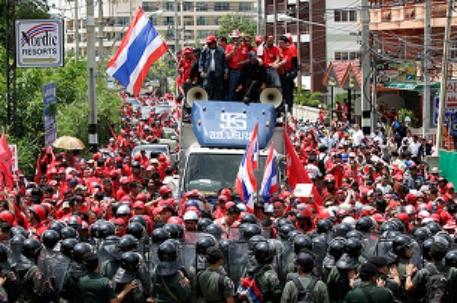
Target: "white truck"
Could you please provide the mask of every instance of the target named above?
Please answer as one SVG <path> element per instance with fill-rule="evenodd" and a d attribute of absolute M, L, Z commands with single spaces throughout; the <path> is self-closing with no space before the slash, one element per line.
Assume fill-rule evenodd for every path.
<path fill-rule="evenodd" d="M 210 203 L 216 203 L 218 190 L 229 187 L 234 187 L 237 173 L 247 144 L 250 139 L 256 123 L 259 122 L 258 134 L 260 151 L 259 170 L 256 175 L 260 187 L 264 167 L 271 142 L 274 142 L 277 165 L 284 156 L 284 140 L 282 126 L 276 124 L 276 117 L 275 108 L 269 104 L 256 103 L 246 104 L 239 102 L 205 101 L 195 101 L 192 105 L 190 121 L 183 121 L 181 125 L 179 161 L 180 179 L 180 194 L 196 189 L 205 194 Z M 278 164 L 278 185 L 280 180 L 283 169 Z"/>

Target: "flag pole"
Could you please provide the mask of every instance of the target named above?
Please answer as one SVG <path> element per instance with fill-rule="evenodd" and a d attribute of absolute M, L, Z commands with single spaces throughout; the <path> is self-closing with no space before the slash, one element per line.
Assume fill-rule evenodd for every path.
<path fill-rule="evenodd" d="M 260 190 L 262 179 L 262 174 L 260 170 L 260 154 L 259 135 L 259 127 L 258 118 L 255 120 L 257 120 L 256 125 L 257 123 L 257 134 L 256 138 L 257 142 L 257 146 L 259 147 L 258 154 L 258 164 L 256 169 L 257 181 L 257 189 L 256 198 L 257 196 L 256 202 L 257 202 L 260 196 Z"/>

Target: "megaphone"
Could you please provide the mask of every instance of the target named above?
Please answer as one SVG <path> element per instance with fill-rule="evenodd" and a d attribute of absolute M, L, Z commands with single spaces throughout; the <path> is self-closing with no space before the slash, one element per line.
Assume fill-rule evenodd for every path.
<path fill-rule="evenodd" d="M 283 100 L 282 95 L 282 94 L 279 89 L 275 88 L 265 88 L 260 95 L 260 102 L 266 104 L 270 104 L 277 108 L 281 105 Z"/>
<path fill-rule="evenodd" d="M 190 107 L 192 107 L 193 102 L 196 101 L 204 101 L 208 100 L 208 95 L 206 91 L 203 88 L 199 87 L 193 87 L 187 92 L 186 99 L 186 104 Z"/>

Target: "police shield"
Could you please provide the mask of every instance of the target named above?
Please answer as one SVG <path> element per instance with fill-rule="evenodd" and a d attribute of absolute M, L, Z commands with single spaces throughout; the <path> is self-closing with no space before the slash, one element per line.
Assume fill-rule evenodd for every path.
<path fill-rule="evenodd" d="M 422 268 L 422 252 L 421 247 L 418 243 L 417 241 L 413 240 L 410 246 L 411 252 L 412 252 L 410 262 L 420 269 Z"/>
<path fill-rule="evenodd" d="M 107 261 L 115 260 L 119 260 L 122 254 L 122 250 L 119 247 L 119 238 L 115 236 L 109 236 L 102 242 L 98 250 L 99 262 L 101 265 L 105 263 Z"/>
<path fill-rule="evenodd" d="M 277 255 L 275 259 L 279 261 L 276 262 L 277 267 L 276 269 L 278 274 L 281 281 L 284 282 L 286 277 L 289 272 L 293 271 L 293 264 L 295 256 L 293 245 L 294 244 L 290 241 L 287 240 L 282 242 L 283 246 L 284 247 L 283 252 L 278 255 Z M 292 268 L 291 266 L 292 263 Z"/>
<path fill-rule="evenodd" d="M 314 254 L 315 260 L 315 266 L 320 277 L 322 274 L 322 269 L 323 261 L 326 255 L 327 247 L 327 240 L 325 236 L 326 235 L 320 235 L 318 236 L 313 238 L 312 241 L 312 250 Z"/>
<path fill-rule="evenodd" d="M 240 280 L 246 273 L 246 268 L 250 262 L 254 261 L 253 253 L 249 249 L 248 242 L 233 241 L 228 247 L 227 252 L 228 257 L 227 258 L 227 271 L 229 276 L 237 287 Z"/>
<path fill-rule="evenodd" d="M 364 254 L 366 257 L 368 259 L 374 256 L 374 252 L 375 248 L 379 241 L 379 236 L 381 236 L 377 233 L 371 233 L 367 235 L 366 239 L 363 240 L 362 243 L 364 247 Z"/>
<path fill-rule="evenodd" d="M 56 251 L 49 250 L 44 247 L 41 252 L 40 257 L 37 264 L 44 276 L 45 280 L 50 281 L 57 292 L 59 292 L 62 290 L 65 278 L 66 273 L 69 267 L 70 259 L 61 253 Z"/>
<path fill-rule="evenodd" d="M 197 273 L 197 260 L 195 243 L 191 243 L 181 242 L 180 245 L 181 245 L 180 252 L 180 259 L 181 265 L 185 270 L 189 277 L 193 279 Z"/>

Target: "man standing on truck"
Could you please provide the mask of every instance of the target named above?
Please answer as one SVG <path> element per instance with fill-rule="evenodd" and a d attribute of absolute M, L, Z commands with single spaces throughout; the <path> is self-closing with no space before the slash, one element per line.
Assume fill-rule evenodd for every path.
<path fill-rule="evenodd" d="M 224 92 L 224 87 L 223 83 L 224 79 L 228 79 L 228 67 L 225 58 L 225 53 L 221 46 L 217 46 L 216 37 L 213 35 L 209 35 L 206 39 L 207 47 L 202 52 L 199 61 L 199 73 L 204 80 L 203 83 L 203 87 L 206 91 L 210 99 L 223 100 Z"/>
<path fill-rule="evenodd" d="M 244 44 L 240 42 L 240 37 L 241 35 L 239 30 L 233 30 L 231 36 L 233 43 L 227 46 L 225 52 L 226 56 L 225 57 L 227 61 L 229 68 L 229 86 L 227 98 L 228 101 L 236 101 L 237 99 L 236 94 L 237 88 L 240 82 L 241 74 L 241 70 L 244 64 L 248 62 L 248 54 L 249 50 Z"/>

